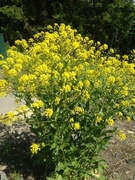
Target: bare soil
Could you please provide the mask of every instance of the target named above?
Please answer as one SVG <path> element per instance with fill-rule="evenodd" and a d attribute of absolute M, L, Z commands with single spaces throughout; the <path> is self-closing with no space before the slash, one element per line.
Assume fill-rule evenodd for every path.
<path fill-rule="evenodd" d="M 122 141 L 116 136 L 115 136 L 110 140 L 110 144 L 108 148 L 102 153 L 108 165 L 108 167 L 105 171 L 105 173 L 107 180 L 135 180 L 135 121 L 131 121 L 129 122 L 122 120 L 124 121 L 120 121 L 120 120 L 114 125 L 117 126 L 119 130 L 123 130 L 125 131 L 127 135 L 127 139 L 123 141 Z M 130 133 L 132 134 L 129 134 Z"/>
<path fill-rule="evenodd" d="M 30 158 L 29 147 L 32 141 L 34 141 L 36 137 L 31 133 L 28 125 L 24 123 L 20 124 L 16 124 L 15 123 L 13 127 L 7 127 L 0 124 L 0 165 L 6 165 L 7 167 L 5 171 L 6 174 L 8 175 L 9 179 L 13 180 L 15 179 L 11 179 L 10 175 L 14 170 L 20 174 L 21 174 L 20 179 L 16 179 L 19 180 L 43 180 L 42 171 L 43 171 L 42 167 L 36 166 L 32 164 Z M 110 139 L 110 144 L 102 154 L 107 163 L 107 167 L 108 166 L 105 170 L 104 174 L 105 174 L 107 180 L 135 180 L 135 138 L 134 140 L 135 132 L 135 121 L 131 121 L 129 122 L 122 120 L 124 121 L 120 121 L 116 122 L 115 126 L 117 126 L 119 130 L 124 130 L 128 135 L 127 134 L 127 139 L 125 141 L 121 141 L 117 136 L 112 137 L 111 141 Z M 128 134 L 129 131 L 132 134 Z"/>

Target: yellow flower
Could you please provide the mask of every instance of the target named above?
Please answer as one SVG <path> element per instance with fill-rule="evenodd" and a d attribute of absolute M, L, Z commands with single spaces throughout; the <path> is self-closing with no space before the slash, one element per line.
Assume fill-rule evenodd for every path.
<path fill-rule="evenodd" d="M 102 44 L 98 41 L 97 40 L 97 45 L 100 46 Z"/>
<path fill-rule="evenodd" d="M 104 44 L 103 47 L 104 50 L 107 50 L 108 49 L 108 45 L 106 44 Z"/>
<path fill-rule="evenodd" d="M 114 124 L 114 120 L 111 118 L 110 118 L 106 120 L 107 123 L 112 126 Z"/>
<path fill-rule="evenodd" d="M 14 67 L 16 71 L 20 72 L 22 69 L 22 65 L 18 63 L 19 64 L 15 64 Z"/>
<path fill-rule="evenodd" d="M 120 106 L 117 102 L 114 106 L 114 107 L 119 109 Z"/>
<path fill-rule="evenodd" d="M 62 63 L 58 63 L 56 67 L 59 69 L 57 70 L 61 70 L 62 69 L 64 65 Z"/>
<path fill-rule="evenodd" d="M 123 116 L 123 113 L 121 112 L 117 112 L 117 115 L 121 117 Z"/>
<path fill-rule="evenodd" d="M 13 58 L 8 57 L 6 60 L 7 61 L 9 65 L 14 65 L 15 63 Z"/>
<path fill-rule="evenodd" d="M 28 111 L 28 107 L 25 105 L 21 106 L 20 106 L 16 108 L 16 111 L 24 113 Z"/>
<path fill-rule="evenodd" d="M 58 105 L 60 101 L 60 99 L 61 98 L 57 97 L 55 99 L 55 104 Z"/>
<path fill-rule="evenodd" d="M 128 91 L 126 91 L 122 90 L 121 93 L 123 96 L 124 97 L 128 96 Z"/>
<path fill-rule="evenodd" d="M 108 49 L 108 45 L 107 44 L 103 44 L 103 45 L 99 47 L 99 50 L 103 51 Z"/>
<path fill-rule="evenodd" d="M 117 84 L 122 86 L 123 85 L 122 78 L 120 77 L 116 77 Z"/>
<path fill-rule="evenodd" d="M 15 69 L 11 69 L 10 71 L 9 69 L 8 75 L 11 77 L 13 77 L 17 75 L 17 71 Z"/>
<path fill-rule="evenodd" d="M 22 86 L 23 85 L 28 83 L 28 79 L 29 79 L 28 75 L 25 74 L 23 75 L 19 78 L 19 82 Z"/>
<path fill-rule="evenodd" d="M 87 101 L 89 98 L 90 100 L 90 95 L 88 91 L 87 90 L 83 90 L 82 93 L 82 98 Z"/>
<path fill-rule="evenodd" d="M 95 80 L 94 87 L 97 88 L 102 88 L 102 81 L 98 80 Z"/>
<path fill-rule="evenodd" d="M 31 107 L 34 108 L 42 108 L 44 105 L 43 101 L 39 100 L 36 100 L 35 102 L 31 104 Z"/>
<path fill-rule="evenodd" d="M 91 45 L 95 42 L 93 40 L 89 40 L 88 43 L 90 45 Z"/>
<path fill-rule="evenodd" d="M 130 103 L 128 100 L 124 100 L 120 102 L 122 103 L 121 104 L 126 107 L 128 107 Z"/>
<path fill-rule="evenodd" d="M 31 37 L 28 41 L 29 43 L 33 43 L 34 41 Z"/>
<path fill-rule="evenodd" d="M 10 111 L 7 113 L 8 118 L 12 121 L 15 121 L 16 119 L 16 112 Z"/>
<path fill-rule="evenodd" d="M 48 81 L 50 77 L 49 75 L 41 74 L 39 78 L 39 82 L 40 82 L 42 86 L 48 86 L 49 85 L 49 81 Z"/>
<path fill-rule="evenodd" d="M 119 136 L 121 140 L 125 140 L 126 139 L 126 135 L 123 130 L 121 130 L 118 132 L 118 136 Z"/>
<path fill-rule="evenodd" d="M 84 109 L 78 106 L 77 105 L 74 109 L 73 111 L 72 109 L 72 114 L 84 114 Z"/>
<path fill-rule="evenodd" d="M 84 42 L 88 42 L 89 41 L 89 37 L 86 36 L 84 39 Z"/>
<path fill-rule="evenodd" d="M 21 93 L 25 91 L 25 87 L 23 86 L 18 86 L 18 92 Z"/>
<path fill-rule="evenodd" d="M 77 85 L 78 88 L 82 89 L 83 85 L 83 82 L 81 81 L 79 81 Z"/>
<path fill-rule="evenodd" d="M 72 127 L 75 131 L 80 129 L 80 123 L 78 122 L 74 123 L 72 123 Z"/>
<path fill-rule="evenodd" d="M 76 40 L 75 43 L 74 41 L 72 45 L 74 49 L 78 48 L 79 46 L 79 44 Z"/>
<path fill-rule="evenodd" d="M 115 82 L 115 77 L 113 76 L 109 76 L 111 77 L 107 78 L 107 83 L 110 83 L 108 84 L 113 83 Z"/>
<path fill-rule="evenodd" d="M 114 53 L 114 51 L 111 47 L 109 50 L 110 53 Z"/>
<path fill-rule="evenodd" d="M 135 98 L 132 98 L 131 100 L 134 104 L 135 102 Z"/>
<path fill-rule="evenodd" d="M 0 122 L 4 123 L 5 125 L 10 126 L 12 125 L 13 121 L 15 121 L 17 116 L 16 117 L 17 113 L 15 112 L 9 111 L 8 113 L 4 114 L 1 116 L 0 117 Z"/>
<path fill-rule="evenodd" d="M 100 56 L 101 55 L 101 51 L 97 50 L 96 53 L 97 56 Z"/>
<path fill-rule="evenodd" d="M 74 118 L 70 118 L 69 121 L 70 122 L 74 122 Z"/>
<path fill-rule="evenodd" d="M 89 80 L 84 80 L 83 84 L 84 84 L 85 87 L 89 87 L 90 85 L 90 84 Z"/>
<path fill-rule="evenodd" d="M 64 86 L 63 85 L 63 89 L 65 92 L 66 93 L 71 91 L 71 87 L 68 85 Z"/>
<path fill-rule="evenodd" d="M 31 150 L 32 154 L 37 154 L 38 152 L 38 150 L 39 152 L 41 148 L 40 148 L 39 144 L 33 143 L 30 147 L 30 152 Z"/>
<path fill-rule="evenodd" d="M 76 80 L 76 74 L 73 70 L 70 74 L 70 78 L 74 80 Z"/>
<path fill-rule="evenodd" d="M 47 28 L 48 30 L 52 30 L 54 28 L 50 25 L 48 25 Z"/>
<path fill-rule="evenodd" d="M 124 86 L 122 91 L 121 89 L 121 93 L 124 97 L 128 96 L 128 88 L 129 87 L 125 86 Z"/>
<path fill-rule="evenodd" d="M 99 123 L 102 121 L 102 117 L 97 116 L 96 118 L 96 122 Z"/>
<path fill-rule="evenodd" d="M 64 81 L 68 80 L 70 77 L 70 73 L 68 72 L 64 72 L 62 75 Z"/>
<path fill-rule="evenodd" d="M 128 55 L 124 55 L 122 56 L 124 60 L 128 60 Z"/>
<path fill-rule="evenodd" d="M 132 119 L 128 116 L 126 116 L 126 120 L 129 121 Z"/>
<path fill-rule="evenodd" d="M 2 97 L 6 95 L 6 93 L 4 92 L 0 92 L 0 97 Z"/>
<path fill-rule="evenodd" d="M 21 43 L 21 41 L 20 40 L 16 40 L 15 43 L 15 45 L 20 45 Z"/>
<path fill-rule="evenodd" d="M 49 108 L 47 108 L 44 112 L 44 114 L 45 116 L 50 118 L 53 114 L 53 109 Z"/>
<path fill-rule="evenodd" d="M 6 88 L 7 84 L 6 80 L 0 79 L 0 97 L 4 96 L 6 93 Z"/>

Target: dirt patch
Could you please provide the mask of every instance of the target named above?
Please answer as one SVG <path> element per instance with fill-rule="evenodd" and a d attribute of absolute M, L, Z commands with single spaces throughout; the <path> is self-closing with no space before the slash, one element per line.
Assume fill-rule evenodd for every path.
<path fill-rule="evenodd" d="M 102 153 L 107 163 L 108 167 L 105 171 L 105 174 L 107 178 L 107 180 L 135 180 L 135 141 L 134 137 L 135 129 L 135 121 L 129 121 L 131 122 L 123 121 L 117 121 L 116 124 L 119 130 L 124 130 L 127 134 L 127 138 L 125 141 L 121 141 L 117 136 L 115 136 L 110 140 L 110 144 L 108 148 Z"/>
<path fill-rule="evenodd" d="M 31 142 L 35 140 L 36 137 L 32 134 L 28 125 L 24 123 L 20 123 L 22 124 L 14 124 L 14 126 L 10 127 L 5 127 L 7 126 L 0 125 L 0 165 L 7 165 L 6 173 L 9 177 L 9 175 L 13 169 L 22 174 L 22 176 L 21 180 L 27 180 L 30 178 L 33 180 L 43 180 L 42 172 L 43 170 L 41 167 L 37 166 L 33 166 L 33 165 L 30 160 L 29 145 L 30 147 Z M 108 166 L 105 171 L 105 175 L 107 180 L 135 180 L 135 141 L 134 137 L 135 129 L 135 121 L 129 121 L 131 122 L 123 121 L 119 121 L 114 125 L 118 127 L 118 129 L 123 130 L 127 133 L 129 132 L 132 134 L 128 134 L 127 138 L 125 141 L 121 141 L 117 136 L 115 136 L 110 140 L 110 144 L 106 150 L 102 152 L 102 154 L 107 163 Z M 6 139 L 5 143 L 4 139 Z"/>

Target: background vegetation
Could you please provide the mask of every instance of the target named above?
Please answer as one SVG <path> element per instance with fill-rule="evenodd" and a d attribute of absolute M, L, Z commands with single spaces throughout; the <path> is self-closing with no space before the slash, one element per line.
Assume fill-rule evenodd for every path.
<path fill-rule="evenodd" d="M 79 31 L 79 32 L 85 36 L 88 35 L 91 39 L 100 41 L 102 43 L 107 43 L 111 47 L 116 49 L 120 54 L 124 54 L 129 53 L 129 51 L 135 48 L 134 40 L 135 38 L 135 6 L 132 0 L 112 0 L 108 1 L 104 0 L 64 0 L 66 1 L 58 0 L 29 0 L 29 4 L 27 0 L 5 0 L 0 2 L 0 20 L 1 24 L 0 28 L 0 32 L 3 32 L 5 36 L 5 41 L 9 43 L 9 44 L 13 44 L 14 40 L 23 38 L 27 39 L 37 32 L 45 29 L 46 25 L 50 24 L 51 26 L 55 23 L 63 23 L 68 24 Z"/>

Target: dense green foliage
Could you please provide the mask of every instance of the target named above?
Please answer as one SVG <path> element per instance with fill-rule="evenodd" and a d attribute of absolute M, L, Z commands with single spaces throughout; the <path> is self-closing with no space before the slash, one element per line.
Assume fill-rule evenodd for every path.
<path fill-rule="evenodd" d="M 102 43 L 107 43 L 111 47 L 117 49 L 121 53 L 127 53 L 131 50 L 135 48 L 134 42 L 135 36 L 135 6 L 132 0 L 112 0 L 108 1 L 104 0 L 68 0 L 64 1 L 58 0 L 39 0 L 37 1 L 29 0 L 29 4 L 27 0 L 6 0 L 0 2 L 0 23 L 1 21 L 0 31 L 5 34 L 5 40 L 9 42 L 10 44 L 14 42 L 15 39 L 22 38 L 26 38 L 30 37 L 38 31 L 43 30 L 48 24 L 61 23 L 70 24 L 72 27 L 77 29 L 81 34 L 89 36 L 91 39 L 98 40 Z"/>

